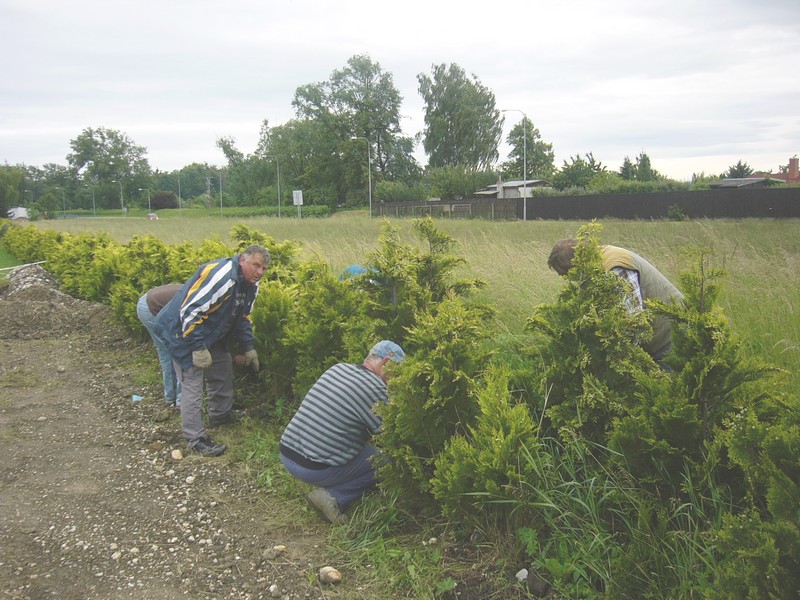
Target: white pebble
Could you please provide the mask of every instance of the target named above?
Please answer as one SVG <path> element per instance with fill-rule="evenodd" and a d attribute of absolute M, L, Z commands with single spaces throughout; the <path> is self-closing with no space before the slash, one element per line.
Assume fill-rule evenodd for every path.
<path fill-rule="evenodd" d="M 342 576 L 340 572 L 336 569 L 330 566 L 324 566 L 319 571 L 319 578 L 322 583 L 336 584 L 342 581 Z"/>

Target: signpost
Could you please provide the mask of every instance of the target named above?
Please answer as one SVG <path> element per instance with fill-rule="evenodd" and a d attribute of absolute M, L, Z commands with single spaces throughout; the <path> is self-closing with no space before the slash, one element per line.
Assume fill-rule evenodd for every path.
<path fill-rule="evenodd" d="M 293 190 L 293 203 L 297 208 L 297 214 L 298 218 L 301 218 L 301 207 L 303 204 L 303 197 L 302 190 Z"/>

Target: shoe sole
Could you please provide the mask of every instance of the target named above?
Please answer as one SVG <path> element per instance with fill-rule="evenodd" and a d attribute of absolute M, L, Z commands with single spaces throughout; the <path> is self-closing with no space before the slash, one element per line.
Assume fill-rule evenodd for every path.
<path fill-rule="evenodd" d="M 341 524 L 346 522 L 347 518 L 337 507 L 331 506 L 326 498 L 322 497 L 322 498 L 313 492 L 311 492 L 305 497 L 309 503 L 326 522 L 333 524 Z"/>

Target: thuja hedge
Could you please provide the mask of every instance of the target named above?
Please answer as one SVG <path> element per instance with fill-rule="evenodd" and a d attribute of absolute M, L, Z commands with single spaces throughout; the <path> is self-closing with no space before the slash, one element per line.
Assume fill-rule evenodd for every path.
<path fill-rule="evenodd" d="M 391 404 L 381 409 L 385 431 L 375 439 L 389 460 L 381 462 L 382 486 L 417 514 L 448 518 L 451 522 L 508 532 L 517 539 L 519 555 L 564 598 L 617 597 L 789 598 L 800 588 L 800 410 L 797 398 L 783 396 L 771 368 L 746 357 L 716 303 L 722 273 L 709 266 L 709 253 L 697 251 L 694 267 L 679 277 L 686 302 L 675 307 L 653 302 L 648 314 L 664 313 L 676 324 L 669 372 L 659 368 L 634 342 L 648 331 L 647 316 L 621 310 L 619 299 L 626 292 L 619 279 L 601 268 L 598 225 L 581 228 L 574 267 L 557 299 L 532 314 L 527 331 L 502 342 L 492 334 L 492 308 L 470 300 L 470 292 L 482 282 L 455 280 L 453 272 L 463 261 L 452 253 L 454 241 L 425 219 L 413 222 L 413 232 L 427 244 L 425 251 L 402 241 L 399 229 L 385 224 L 377 250 L 365 258 L 369 273 L 342 282 L 321 262 L 299 260 L 296 242 L 279 242 L 240 225 L 232 230 L 233 245 L 211 239 L 198 246 L 167 246 L 147 235 L 120 246 L 102 235 L 74 236 L 41 232 L 35 228 L 11 227 L 4 237 L 5 246 L 22 261 L 42 260 L 69 294 L 109 304 L 117 318 L 136 331 L 135 300 L 152 285 L 185 280 L 201 262 L 234 253 L 253 241 L 265 245 L 273 255 L 253 316 L 266 398 L 296 402 L 324 368 L 340 360 L 359 361 L 373 340 L 391 337 L 405 346 L 408 357 L 390 381 Z"/>

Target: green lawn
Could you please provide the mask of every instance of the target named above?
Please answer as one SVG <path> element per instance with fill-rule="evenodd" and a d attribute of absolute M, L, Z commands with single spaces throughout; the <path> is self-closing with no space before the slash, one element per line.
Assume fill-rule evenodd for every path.
<path fill-rule="evenodd" d="M 20 264 L 16 259 L 16 258 L 6 251 L 2 244 L 0 244 L 0 270 L 0 276 L 5 276 L 8 267 L 16 266 Z"/>

